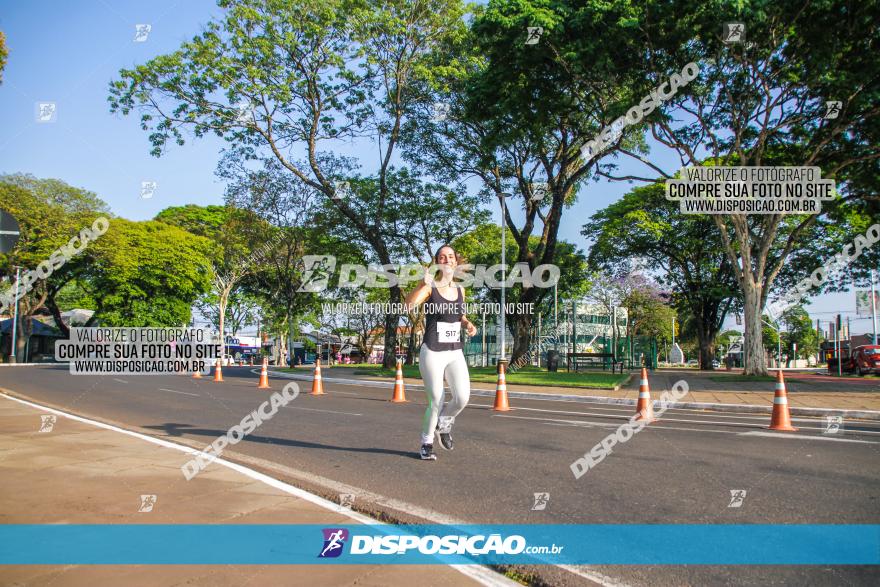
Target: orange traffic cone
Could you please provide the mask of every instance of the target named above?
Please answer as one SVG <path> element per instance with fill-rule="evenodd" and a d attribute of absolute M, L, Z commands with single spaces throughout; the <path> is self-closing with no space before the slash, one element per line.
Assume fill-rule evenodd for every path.
<path fill-rule="evenodd" d="M 218 382 L 223 382 L 222 370 L 221 361 L 218 359 L 216 363 L 214 374 L 213 381 Z"/>
<path fill-rule="evenodd" d="M 770 430 L 791 431 L 797 431 L 797 428 L 791 426 L 790 413 L 788 405 L 786 388 L 782 371 L 780 368 L 777 372 L 777 380 L 775 386 L 775 392 L 771 422 L 769 428 Z"/>
<path fill-rule="evenodd" d="M 495 400 L 493 410 L 496 411 L 510 411 L 507 392 L 505 375 L 506 371 L 506 360 L 502 360 L 498 362 L 498 377 Z"/>
<path fill-rule="evenodd" d="M 196 370 L 192 376 L 192 378 L 197 379 L 201 379 L 202 377 L 201 372 L 197 370 Z"/>
<path fill-rule="evenodd" d="M 320 359 L 316 359 L 316 364 L 314 372 L 312 390 L 310 395 L 324 395 L 325 393 L 323 389 L 322 379 L 321 374 Z"/>
<path fill-rule="evenodd" d="M 650 397 L 650 391 L 648 379 L 647 369 L 643 366 L 641 373 L 638 398 L 636 408 L 637 417 L 635 421 L 645 421 L 648 423 L 656 421 L 654 417 L 652 401 Z"/>
<path fill-rule="evenodd" d="M 253 355 L 250 355 L 249 360 L 249 366 L 253 366 Z"/>
<path fill-rule="evenodd" d="M 405 391 L 402 370 L 402 361 L 398 358 L 397 363 L 395 381 L 391 402 L 398 403 L 403 403 L 407 402 L 405 395 Z"/>
<path fill-rule="evenodd" d="M 264 358 L 260 377 L 257 389 L 270 389 L 268 377 L 268 359 Z"/>

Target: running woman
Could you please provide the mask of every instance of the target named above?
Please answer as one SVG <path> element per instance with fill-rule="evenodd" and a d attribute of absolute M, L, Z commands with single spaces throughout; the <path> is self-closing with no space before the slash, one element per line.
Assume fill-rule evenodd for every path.
<path fill-rule="evenodd" d="M 406 303 L 412 308 L 425 303 L 425 330 L 419 357 L 419 367 L 427 397 L 428 405 L 423 418 L 420 455 L 422 460 L 437 460 L 432 446 L 435 432 L 439 433 L 441 446 L 448 451 L 453 449 L 451 430 L 454 419 L 467 405 L 470 393 L 470 384 L 467 364 L 462 350 L 461 335 L 462 325 L 469 336 L 475 336 L 477 329 L 464 315 L 464 289 L 452 282 L 454 271 L 460 260 L 450 245 L 442 245 L 435 254 L 434 261 L 441 269 L 444 277 L 435 283 L 431 270 L 427 268 L 421 284 L 406 296 Z M 444 405 L 444 376 L 450 388 L 452 400 Z"/>

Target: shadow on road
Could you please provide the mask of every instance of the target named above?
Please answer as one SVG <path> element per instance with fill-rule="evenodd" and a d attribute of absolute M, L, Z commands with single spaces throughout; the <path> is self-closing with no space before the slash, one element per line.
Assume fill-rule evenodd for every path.
<path fill-rule="evenodd" d="M 419 459 L 418 454 L 413 451 L 402 451 L 390 449 L 371 447 L 349 447 L 303 441 L 252 435 L 247 436 L 245 440 L 251 442 L 282 446 L 333 450 L 360 453 L 369 453 L 395 455 L 412 459 Z M 213 438 L 226 435 L 227 431 L 223 430 L 197 428 L 189 424 L 175 423 L 166 423 L 161 425 L 141 426 L 147 429 L 163 431 L 167 435 L 173 437 L 198 436 L 205 436 Z"/>

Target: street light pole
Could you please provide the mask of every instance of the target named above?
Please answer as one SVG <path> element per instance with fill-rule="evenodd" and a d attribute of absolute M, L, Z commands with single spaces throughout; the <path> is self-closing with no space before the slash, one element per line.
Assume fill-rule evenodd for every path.
<path fill-rule="evenodd" d="M 558 340 L 559 336 L 558 329 L 558 312 L 557 283 L 554 283 L 554 329 L 555 333 L 554 338 L 554 350 L 558 350 Z"/>
<path fill-rule="evenodd" d="M 14 298 L 14 308 L 12 328 L 12 333 L 10 355 L 10 363 L 17 363 L 17 326 L 19 299 L 17 293 L 20 275 L 20 266 L 15 266 L 16 274 Z"/>
<path fill-rule="evenodd" d="M 501 209 L 501 261 L 502 271 L 501 294 L 501 345 L 499 362 L 505 361 L 506 316 L 505 296 L 506 274 L 506 198 L 511 194 L 503 192 L 500 193 Z"/>
<path fill-rule="evenodd" d="M 877 315 L 876 311 L 875 288 L 875 272 L 872 268 L 870 278 L 871 276 L 871 298 L 872 310 L 873 342 L 875 345 L 878 344 L 877 332 Z"/>

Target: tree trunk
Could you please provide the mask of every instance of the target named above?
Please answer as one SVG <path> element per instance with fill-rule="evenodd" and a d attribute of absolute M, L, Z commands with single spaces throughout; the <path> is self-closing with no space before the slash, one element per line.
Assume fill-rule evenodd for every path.
<path fill-rule="evenodd" d="M 54 296 L 51 295 L 47 297 L 46 306 L 50 311 L 57 327 L 65 338 L 70 338 L 70 331 L 68 325 L 64 323 L 59 309 L 55 301 Z"/>
<path fill-rule="evenodd" d="M 383 367 L 388 368 L 396 368 L 397 329 L 399 321 L 399 314 L 391 312 L 385 315 L 384 348 Z M 392 308 L 401 303 L 401 290 L 399 286 L 395 285 L 389 289 L 389 298 Z"/>
<path fill-rule="evenodd" d="M 715 338 L 719 330 L 715 326 L 718 322 L 714 317 L 709 319 L 704 318 L 702 314 L 692 313 L 694 320 L 698 343 L 698 349 L 699 367 L 703 370 L 713 370 L 712 362 L 715 356 Z"/>
<path fill-rule="evenodd" d="M 509 363 L 514 364 L 529 351 L 530 338 L 531 315 L 524 314 L 506 315 L 506 322 L 509 326 L 514 339 L 514 343 Z"/>
<path fill-rule="evenodd" d="M 295 363 L 293 353 L 294 355 L 294 316 L 292 306 L 288 305 L 287 310 L 287 327 L 286 331 L 287 337 L 287 352 L 285 359 L 288 367 L 293 367 Z"/>
<path fill-rule="evenodd" d="M 226 347 L 224 331 L 225 324 L 224 322 L 226 307 L 228 300 L 227 294 L 221 293 L 219 300 L 219 320 L 218 318 L 219 335 L 221 347 L 221 357 L 220 359 L 221 365 L 225 363 L 226 351 Z"/>
<path fill-rule="evenodd" d="M 743 287 L 744 299 L 744 341 L 743 345 L 744 361 L 744 375 L 768 375 L 765 353 L 762 338 L 762 302 L 761 287 L 747 280 Z"/>
<path fill-rule="evenodd" d="M 32 320 L 30 316 L 24 316 L 19 308 L 18 319 L 16 348 L 15 350 L 16 362 L 21 363 L 28 362 L 28 358 L 26 355 L 27 344 L 33 330 Z"/>
<path fill-rule="evenodd" d="M 702 329 L 698 329 L 699 359 L 700 369 L 705 370 L 714 370 L 712 363 L 715 354 L 714 333 L 707 333 Z"/>

